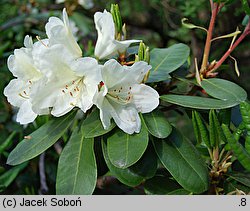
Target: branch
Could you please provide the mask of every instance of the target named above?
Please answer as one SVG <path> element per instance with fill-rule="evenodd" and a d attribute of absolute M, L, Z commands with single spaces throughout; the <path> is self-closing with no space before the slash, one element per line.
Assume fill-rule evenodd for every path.
<path fill-rule="evenodd" d="M 230 45 L 230 47 L 227 51 L 222 57 L 216 64 L 214 68 L 211 70 L 214 71 L 220 67 L 223 63 L 230 55 L 235 48 L 241 43 L 244 38 L 250 34 L 250 19 L 244 31 L 241 35 L 231 47 Z"/>
<path fill-rule="evenodd" d="M 213 3 L 212 7 L 211 5 L 212 11 L 212 15 L 210 21 L 209 27 L 206 40 L 206 44 L 205 45 L 203 57 L 202 64 L 200 72 L 203 73 L 205 72 L 208 62 L 209 55 L 211 46 L 211 41 L 213 33 L 214 26 L 216 18 L 217 15 L 219 11 L 220 5 L 216 3 Z"/>
<path fill-rule="evenodd" d="M 39 169 L 40 181 L 40 185 L 39 194 L 42 195 L 47 193 L 49 189 L 48 188 L 46 181 L 45 166 L 45 153 L 42 153 L 39 158 Z"/>

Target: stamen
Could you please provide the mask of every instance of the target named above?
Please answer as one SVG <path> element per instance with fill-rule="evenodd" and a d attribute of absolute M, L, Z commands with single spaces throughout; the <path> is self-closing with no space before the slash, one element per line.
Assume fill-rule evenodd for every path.
<path fill-rule="evenodd" d="M 19 95 L 20 96 L 25 99 L 29 99 L 29 97 L 23 96 L 20 92 Z"/>
<path fill-rule="evenodd" d="M 63 90 L 62 91 L 65 95 L 65 91 Z"/>
<path fill-rule="evenodd" d="M 37 40 L 41 42 L 43 46 L 44 45 L 46 47 L 48 47 L 40 38 L 39 36 L 36 36 Z"/>
<path fill-rule="evenodd" d="M 70 94 L 72 98 L 73 96 L 73 95 L 71 91 Z"/>

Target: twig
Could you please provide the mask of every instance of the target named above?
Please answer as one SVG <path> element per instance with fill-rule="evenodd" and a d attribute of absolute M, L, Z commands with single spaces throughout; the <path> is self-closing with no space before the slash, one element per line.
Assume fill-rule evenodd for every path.
<path fill-rule="evenodd" d="M 210 22 L 207 35 L 206 42 L 205 46 L 204 51 L 203 57 L 202 64 L 200 72 L 203 73 L 206 71 L 206 66 L 207 68 L 208 61 L 211 45 L 211 41 L 213 33 L 214 26 L 216 18 L 216 15 L 217 17 L 219 11 L 220 5 L 216 3 L 212 3 L 214 4 L 211 4 L 212 14 L 210 21 Z"/>
<path fill-rule="evenodd" d="M 241 42 L 244 38 L 250 34 L 250 20 L 244 31 L 241 35 L 231 47 L 230 45 L 230 47 L 227 51 L 222 57 L 216 64 L 214 68 L 213 67 L 213 71 L 214 71 L 220 67 L 225 60 L 229 57 L 232 52 Z"/>
<path fill-rule="evenodd" d="M 46 194 L 48 191 L 49 190 L 46 182 L 45 166 L 45 153 L 42 153 L 39 158 L 39 169 L 40 181 L 40 185 L 39 194 L 42 195 Z"/>

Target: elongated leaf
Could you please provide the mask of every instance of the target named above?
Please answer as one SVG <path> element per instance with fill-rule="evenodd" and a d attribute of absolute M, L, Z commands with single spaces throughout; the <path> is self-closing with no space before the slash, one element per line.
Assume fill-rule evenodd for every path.
<path fill-rule="evenodd" d="M 16 165 L 22 163 L 35 157 L 43 152 L 55 143 L 64 133 L 67 130 L 75 116 L 75 112 L 74 111 L 70 113 L 69 114 L 62 117 L 56 118 L 50 121 L 29 135 L 29 137 L 31 138 L 22 140 L 10 154 L 8 158 L 7 163 L 10 165 Z"/>
<path fill-rule="evenodd" d="M 192 122 L 194 130 L 194 133 L 198 144 L 201 144 L 202 140 L 201 138 L 201 134 L 199 129 L 198 124 L 196 120 L 195 113 L 195 111 L 192 111 Z"/>
<path fill-rule="evenodd" d="M 165 140 L 155 140 L 153 143 L 157 154 L 159 158 L 164 166 L 171 174 L 180 185 L 185 189 L 191 192 L 197 193 L 201 193 L 207 190 L 209 181 L 208 175 L 208 171 L 205 164 L 200 155 L 194 146 L 184 137 L 175 129 L 173 127 L 173 131 L 169 137 Z"/>
<path fill-rule="evenodd" d="M 189 23 L 185 22 L 189 20 L 187 18 L 183 18 L 181 21 L 183 26 L 190 29 L 195 29 L 196 28 L 204 30 L 206 33 L 207 31 L 208 30 L 204 28 L 193 24 L 191 23 Z"/>
<path fill-rule="evenodd" d="M 206 125 L 202 119 L 201 120 L 200 114 L 196 111 L 194 111 L 194 115 L 197 123 L 198 128 L 200 132 L 201 138 L 204 144 L 205 144 L 209 149 L 211 146 L 209 138 L 208 131 Z"/>
<path fill-rule="evenodd" d="M 222 141 L 225 143 L 226 143 L 226 139 L 222 129 L 221 126 L 221 125 L 215 112 L 214 110 L 212 113 L 212 117 L 214 124 L 214 126 L 216 130 L 216 141 L 215 146 L 219 146 L 221 140 Z"/>
<path fill-rule="evenodd" d="M 27 162 L 22 164 L 21 164 L 14 167 L 9 170 L 0 176 L 0 186 L 2 187 L 1 189 L 3 190 L 9 186 L 15 179 L 18 176 L 19 172 L 20 172 L 26 167 L 28 163 Z"/>
<path fill-rule="evenodd" d="M 149 143 L 149 145 L 147 148 L 147 149 L 143 155 L 140 159 L 140 160 L 130 167 L 129 167 L 131 171 L 142 177 L 146 179 L 152 178 L 155 174 L 157 170 L 158 160 L 158 158 L 151 143 Z"/>
<path fill-rule="evenodd" d="M 223 124 L 222 127 L 224 133 L 230 146 L 238 160 L 242 165 L 244 168 L 250 171 L 250 154 L 248 154 L 241 144 L 235 140 L 234 136 L 231 133 L 227 125 Z"/>
<path fill-rule="evenodd" d="M 109 132 L 116 126 L 114 122 L 112 120 L 112 123 L 109 129 L 107 130 L 104 129 L 101 122 L 99 115 L 99 113 L 98 109 L 95 109 L 84 121 L 82 125 L 82 129 L 84 132 L 84 136 L 87 138 L 92 138 L 103 135 Z"/>
<path fill-rule="evenodd" d="M 140 133 L 131 135 L 125 133 L 119 129 L 115 130 L 113 134 L 107 138 L 107 145 L 108 155 L 110 160 L 113 165 L 119 168 L 126 168 L 132 165 L 138 161 L 142 156 L 146 149 L 148 144 L 148 135 L 147 130 L 144 124 L 142 122 L 142 125 Z"/>
<path fill-rule="evenodd" d="M 242 117 L 243 122 L 247 132 L 246 134 L 245 141 L 245 147 L 248 153 L 250 154 L 250 104 L 249 104 L 246 102 L 242 102 L 240 105 L 240 109 Z"/>
<path fill-rule="evenodd" d="M 169 74 L 184 64 L 188 57 L 190 52 L 190 50 L 188 46 L 181 43 L 180 44 L 176 44 L 168 48 L 162 49 L 156 48 L 151 51 L 150 55 L 150 59 L 152 67 L 148 81 L 148 83 L 155 82 L 163 81 L 168 79 L 170 78 Z"/>
<path fill-rule="evenodd" d="M 248 173 L 235 172 L 231 172 L 231 173 L 226 174 L 230 176 L 229 177 L 249 187 L 250 187 L 250 174 Z"/>
<path fill-rule="evenodd" d="M 216 133 L 217 131 L 213 117 L 214 113 L 214 110 L 210 110 L 209 115 L 209 138 L 211 146 L 212 147 L 218 146 L 215 144 L 219 141 L 216 140 L 218 136 L 217 135 Z"/>
<path fill-rule="evenodd" d="M 5 149 L 9 146 L 12 141 L 12 140 L 14 137 L 16 133 L 16 131 L 13 131 L 8 137 L 0 146 L 0 156 L 2 154 Z"/>
<path fill-rule="evenodd" d="M 181 188 L 178 183 L 173 180 L 169 179 L 168 177 L 162 176 L 156 176 L 150 179 L 145 182 L 144 189 L 146 193 L 146 194 L 151 195 L 166 195 L 173 191 L 174 191 Z"/>
<path fill-rule="evenodd" d="M 158 138 L 165 138 L 169 136 L 172 130 L 172 128 L 170 124 L 167 120 L 163 113 L 159 111 L 156 110 L 154 111 L 143 115 L 143 118 L 145 122 L 147 128 L 149 132 L 149 133 Z"/>
<path fill-rule="evenodd" d="M 196 96 L 192 96 L 174 95 L 170 94 L 168 95 L 162 95 L 160 98 L 164 101 L 182 106 L 184 107 L 202 109 L 223 109 L 232 107 L 240 103 L 233 101 L 221 100 L 217 99 L 200 97 Z"/>
<path fill-rule="evenodd" d="M 116 177 L 119 181 L 126 185 L 133 187 L 134 187 L 140 184 L 144 179 L 143 177 L 138 175 L 132 171 L 131 172 L 130 168 L 123 169 L 115 167 L 111 162 L 109 159 L 108 153 L 107 150 L 107 144 L 104 139 L 103 141 L 102 139 L 102 148 L 104 157 L 107 165 L 112 175 Z"/>
<path fill-rule="evenodd" d="M 83 137 L 82 131 L 77 128 L 76 127 L 69 141 L 63 150 L 60 156 L 58 167 L 57 177 L 56 184 L 56 190 L 57 194 L 64 195 L 70 195 L 72 194 L 77 195 L 81 194 L 82 195 L 88 195 L 92 194 L 94 190 L 96 185 L 97 175 L 97 169 L 94 151 L 94 139 L 88 139 Z"/>
<path fill-rule="evenodd" d="M 236 84 L 232 82 L 225 80 L 217 78 L 213 78 L 209 79 L 206 79 L 202 80 L 201 85 L 204 90 L 211 96 L 215 98 L 220 99 L 226 101 L 230 101 L 235 102 L 235 105 L 239 104 L 241 102 L 245 101 L 247 97 L 247 95 L 246 91 Z"/>
<path fill-rule="evenodd" d="M 249 14 L 250 16 L 250 9 L 249 5 L 248 0 L 241 0 L 242 2 L 243 8 L 248 16 Z"/>

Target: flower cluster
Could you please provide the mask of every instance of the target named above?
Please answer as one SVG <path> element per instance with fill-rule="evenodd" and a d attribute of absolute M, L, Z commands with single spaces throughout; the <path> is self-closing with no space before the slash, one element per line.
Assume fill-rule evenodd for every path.
<path fill-rule="evenodd" d="M 112 117 L 118 127 L 128 134 L 138 133 L 141 127 L 141 123 L 138 112 L 145 113 L 150 112 L 158 106 L 159 102 L 159 95 L 154 89 L 142 83 L 144 77 L 151 68 L 146 62 L 142 61 L 135 62 L 132 66 L 121 65 L 117 60 L 111 58 L 116 55 L 125 52 L 127 47 L 132 43 L 140 41 L 136 40 L 126 40 L 120 41 L 115 39 L 115 26 L 112 14 L 106 11 L 102 12 L 97 12 L 94 16 L 95 25 L 98 33 L 98 37 L 95 49 L 95 58 L 82 56 L 82 52 L 72 32 L 71 26 L 65 9 L 63 11 L 63 20 L 56 17 L 51 17 L 45 27 L 47 38 L 33 43 L 32 38 L 27 35 L 24 40 L 24 47 L 15 50 L 13 55 L 8 58 L 8 68 L 16 78 L 10 81 L 4 91 L 4 93 L 9 103 L 19 108 L 17 115 L 17 121 L 22 124 L 26 124 L 34 121 L 37 115 L 51 114 L 57 117 L 64 115 L 76 107 L 85 112 L 94 105 L 100 109 L 100 118 L 105 129 L 109 128 Z M 99 58 L 108 60 L 103 65 L 98 62 Z"/>

